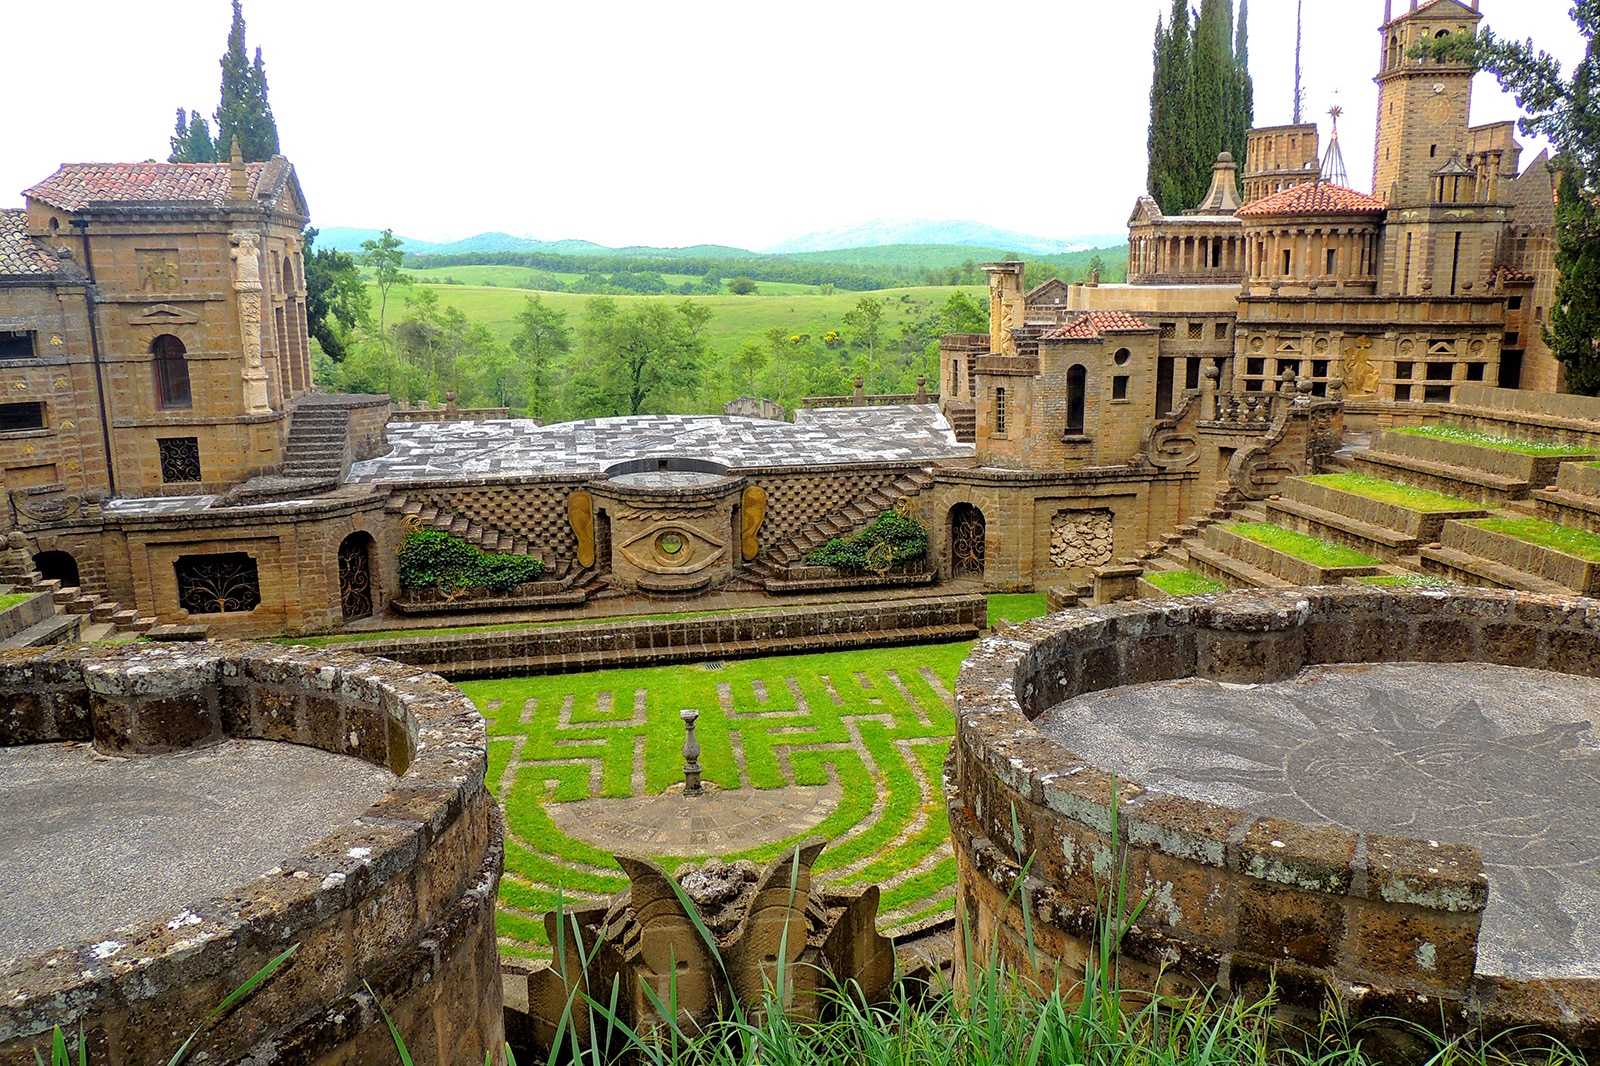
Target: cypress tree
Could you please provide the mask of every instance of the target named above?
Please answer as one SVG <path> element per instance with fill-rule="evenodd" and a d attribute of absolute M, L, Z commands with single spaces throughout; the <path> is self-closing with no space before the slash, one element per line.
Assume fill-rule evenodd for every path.
<path fill-rule="evenodd" d="M 1167 214 L 1177 214 L 1198 204 L 1208 191 L 1217 154 L 1229 150 L 1241 164 L 1245 156 L 1246 134 L 1253 117 L 1253 89 L 1248 70 L 1247 10 L 1241 5 L 1236 35 L 1232 0 L 1202 0 L 1201 12 L 1192 29 L 1186 0 L 1175 0 L 1169 21 L 1157 25 L 1151 98 L 1148 181 L 1150 194 Z"/>
<path fill-rule="evenodd" d="M 1552 353 L 1565 367 L 1565 391 L 1589 395 L 1600 393 L 1600 214 L 1594 194 L 1584 189 L 1574 160 L 1558 158 L 1554 164 L 1559 172 L 1557 211 L 1557 252 L 1554 260 L 1560 275 L 1544 338 Z"/>
<path fill-rule="evenodd" d="M 1209 188 L 1216 156 L 1228 147 L 1233 108 L 1232 0 L 1202 0 L 1201 13 L 1194 32 L 1191 85 L 1193 108 L 1192 140 L 1185 164 L 1182 186 L 1182 203 L 1186 209 L 1201 202 Z"/>
<path fill-rule="evenodd" d="M 234 137 L 238 138 L 245 162 L 264 161 L 279 152 L 279 137 L 267 95 L 267 85 L 261 51 L 256 49 L 253 63 L 246 57 L 245 23 L 242 14 L 241 0 L 232 0 L 233 17 L 226 51 L 222 59 L 221 101 L 215 115 L 216 137 L 219 155 L 226 156 Z"/>
<path fill-rule="evenodd" d="M 168 161 L 179 163 L 211 163 L 217 161 L 216 145 L 212 138 L 207 120 L 194 111 L 185 112 L 180 106 L 177 110 L 175 131 L 170 140 L 171 153 Z"/>
<path fill-rule="evenodd" d="M 1189 11 L 1186 0 L 1174 0 L 1171 17 L 1164 34 L 1158 31 L 1152 92 L 1152 125 L 1150 137 L 1149 192 L 1165 213 L 1177 213 L 1188 207 L 1186 181 L 1194 140 L 1194 103 L 1191 82 L 1193 70 Z"/>
<path fill-rule="evenodd" d="M 1246 158 L 1248 130 L 1253 127 L 1253 80 L 1249 71 L 1248 34 L 1248 0 L 1240 0 L 1236 36 L 1234 44 L 1233 111 L 1229 129 L 1228 143 L 1236 161 L 1242 168 Z"/>

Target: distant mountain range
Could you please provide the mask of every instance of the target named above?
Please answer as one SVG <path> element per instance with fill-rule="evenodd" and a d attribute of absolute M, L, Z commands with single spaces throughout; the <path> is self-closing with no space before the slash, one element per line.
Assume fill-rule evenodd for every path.
<path fill-rule="evenodd" d="M 494 231 L 451 242 L 429 242 L 401 236 L 406 254 L 439 255 L 504 252 L 521 252 L 581 256 L 637 253 L 660 257 L 697 257 L 746 258 L 756 254 L 787 255 L 911 245 L 941 245 L 1003 250 L 1040 255 L 1058 255 L 1092 248 L 1117 246 L 1127 239 L 1124 234 L 1095 234 L 1060 241 L 1003 230 L 970 221 L 902 220 L 878 220 L 798 237 L 759 252 L 725 246 L 703 245 L 680 248 L 625 247 L 613 248 L 581 240 L 541 241 Z M 357 253 L 364 241 L 380 237 L 380 230 L 332 226 L 319 230 L 316 246 Z"/>

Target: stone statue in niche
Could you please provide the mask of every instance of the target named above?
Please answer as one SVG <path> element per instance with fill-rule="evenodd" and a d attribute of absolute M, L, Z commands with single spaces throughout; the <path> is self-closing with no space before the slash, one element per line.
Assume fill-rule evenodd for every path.
<path fill-rule="evenodd" d="M 593 497 L 586 491 L 580 490 L 574 492 L 569 496 L 567 506 L 569 523 L 577 540 L 576 556 L 580 567 L 586 568 L 594 566 L 596 550 Z"/>
<path fill-rule="evenodd" d="M 259 235 L 246 231 L 236 231 L 230 236 L 231 254 L 234 264 L 234 286 L 237 296 L 245 363 L 242 375 L 247 409 L 252 413 L 270 412 L 267 378 L 262 357 L 262 320 Z"/>
<path fill-rule="evenodd" d="M 744 561 L 749 562 L 755 560 L 759 552 L 759 542 L 758 535 L 766 514 L 767 500 L 766 490 L 758 486 L 752 485 L 745 489 L 741 502 L 741 554 Z"/>
<path fill-rule="evenodd" d="M 585 905 L 545 916 L 546 931 L 557 954 L 551 965 L 530 974 L 528 1000 L 535 1039 L 549 1050 L 562 1015 L 570 1010 L 563 1040 L 587 1045 L 591 1032 L 583 992 L 604 1004 L 616 983 L 618 1018 L 646 1039 L 665 1039 L 673 1025 L 693 1035 L 737 1004 L 749 1020 L 760 1025 L 770 988 L 791 1018 L 819 1019 L 827 1004 L 817 993 L 825 988 L 848 990 L 871 1004 L 886 999 L 895 979 L 895 954 L 891 942 L 876 931 L 878 886 L 847 889 L 814 885 L 811 870 L 826 842 L 817 838 L 787 849 L 763 870 L 746 860 L 681 866 L 673 876 L 648 859 L 617 855 L 631 886 L 608 902 Z M 676 1000 L 677 1019 L 664 1018 L 656 1006 Z M 710 943 L 696 927 L 690 909 L 710 933 Z"/>

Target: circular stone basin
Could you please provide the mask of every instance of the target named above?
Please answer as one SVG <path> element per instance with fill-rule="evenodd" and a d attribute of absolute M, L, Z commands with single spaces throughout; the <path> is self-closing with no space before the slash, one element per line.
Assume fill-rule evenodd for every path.
<path fill-rule="evenodd" d="M 701 797 L 684 796 L 680 788 L 655 795 L 622 799 L 602 798 L 550 804 L 546 809 L 561 830 L 569 836 L 613 852 L 655 855 L 700 856 L 735 852 L 800 835 L 822 823 L 838 806 L 843 792 L 836 780 L 820 786 L 793 785 L 769 790 L 746 788 L 727 790 L 709 786 Z"/>
<path fill-rule="evenodd" d="M 0 967 L 60 944 L 92 939 L 124 926 L 162 918 L 183 922 L 185 906 L 248 883 L 359 815 L 398 780 L 392 772 L 357 759 L 298 745 L 256 740 L 232 740 L 207 748 L 131 758 L 106 758 L 88 744 L 44 744 L 0 749 L 0 856 Z"/>
<path fill-rule="evenodd" d="M 1600 699 L 1600 679 L 1485 664 L 1382 663 L 1312 666 L 1287 681 L 1254 685 L 1227 684 L 1199 678 L 1147 683 L 1084 694 L 1057 705 L 1035 720 L 1041 731 L 1096 766 L 1156 790 L 1294 822 L 1469 845 L 1480 851 L 1491 885 L 1478 948 L 1477 972 L 1516 978 L 1583 977 L 1600 971 L 1600 824 L 1574 813 L 1600 811 L 1600 751 L 1589 720 Z"/>

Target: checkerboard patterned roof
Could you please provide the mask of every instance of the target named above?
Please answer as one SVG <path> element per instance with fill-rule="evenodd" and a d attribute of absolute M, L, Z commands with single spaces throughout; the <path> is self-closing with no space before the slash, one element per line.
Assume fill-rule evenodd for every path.
<path fill-rule="evenodd" d="M 43 249 L 28 236 L 26 214 L 24 210 L 0 210 L 0 276 L 46 276 L 61 273 L 61 263 L 56 257 Z"/>
<path fill-rule="evenodd" d="M 1237 217 L 1244 218 L 1302 215 L 1352 214 L 1381 214 L 1387 210 L 1387 204 L 1383 201 L 1343 186 L 1322 182 L 1299 185 L 1263 198 L 1245 206 L 1237 212 Z"/>
<path fill-rule="evenodd" d="M 1131 314 L 1120 311 L 1090 311 L 1082 314 L 1072 322 L 1048 334 L 1046 339 L 1095 339 L 1106 333 L 1138 331 L 1144 331 L 1152 329 L 1146 322 Z"/>
<path fill-rule="evenodd" d="M 203 203 L 221 206 L 230 198 L 230 164 L 117 163 L 64 164 L 50 177 L 24 192 L 25 197 L 42 201 L 65 211 L 79 211 L 95 203 Z M 255 199 L 264 173 L 272 163 L 246 163 L 249 196 Z"/>

